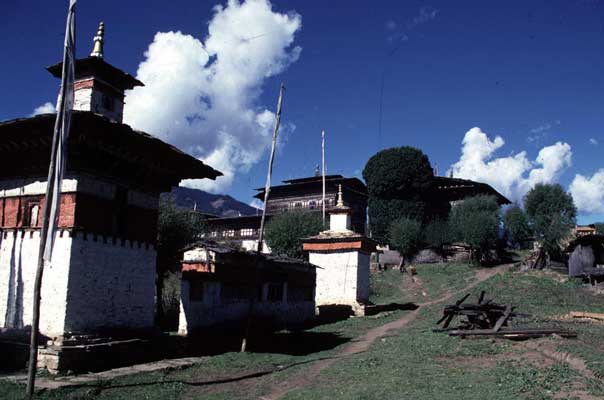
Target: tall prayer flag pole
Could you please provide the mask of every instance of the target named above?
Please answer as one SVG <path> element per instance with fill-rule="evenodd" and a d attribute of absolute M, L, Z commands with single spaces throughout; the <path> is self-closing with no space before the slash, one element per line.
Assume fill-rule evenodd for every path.
<path fill-rule="evenodd" d="M 255 274 L 254 285 L 250 293 L 249 299 L 250 303 L 247 320 L 246 328 L 241 346 L 241 352 L 246 352 L 248 339 L 250 334 L 252 321 L 254 312 L 256 293 L 255 289 L 257 285 L 260 265 L 260 256 L 262 252 L 264 239 L 264 231 L 267 203 L 270 190 L 273 167 L 273 165 L 282 110 L 282 101 L 285 88 L 284 83 L 281 83 L 278 101 L 275 126 L 272 138 L 271 153 L 270 152 L 268 167 L 263 206 L 256 256 Z"/>
<path fill-rule="evenodd" d="M 57 105 L 57 112 L 53 135 L 45 199 L 43 210 L 38 260 L 33 292 L 33 305 L 30 344 L 30 353 L 28 369 L 28 377 L 26 393 L 28 399 L 33 399 L 37 362 L 38 339 L 40 316 L 41 287 L 45 262 L 50 264 L 57 224 L 61 186 L 66 162 L 69 132 L 74 98 L 75 58 L 75 8 L 77 0 L 70 0 L 65 35 L 61 85 Z"/>
<path fill-rule="evenodd" d="M 326 190 L 325 173 L 326 175 L 325 166 L 325 130 L 323 130 L 322 133 L 322 217 L 324 230 L 326 227 L 326 208 L 325 204 Z"/>

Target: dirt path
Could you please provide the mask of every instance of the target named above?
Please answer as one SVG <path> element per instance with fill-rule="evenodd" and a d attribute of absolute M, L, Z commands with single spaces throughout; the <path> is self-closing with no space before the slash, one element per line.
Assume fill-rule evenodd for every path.
<path fill-rule="evenodd" d="M 309 368 L 295 374 L 286 380 L 279 383 L 279 387 L 272 387 L 268 394 L 261 397 L 262 400 L 277 400 L 292 390 L 297 389 L 312 384 L 323 370 L 328 368 L 336 362 L 345 357 L 365 351 L 377 340 L 387 335 L 390 331 L 397 330 L 402 328 L 414 320 L 418 315 L 422 307 L 433 305 L 445 302 L 449 300 L 460 293 L 465 292 L 475 287 L 482 282 L 496 275 L 508 271 L 513 265 L 508 264 L 489 269 L 481 269 L 476 273 L 474 282 L 459 290 L 454 292 L 448 292 L 438 298 L 419 304 L 419 308 L 394 321 L 370 330 L 345 347 L 338 353 L 330 358 L 319 361 L 314 364 Z"/>

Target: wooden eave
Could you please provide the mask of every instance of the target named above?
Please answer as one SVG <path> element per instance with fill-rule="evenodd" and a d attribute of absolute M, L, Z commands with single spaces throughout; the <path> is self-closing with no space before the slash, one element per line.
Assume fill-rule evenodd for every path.
<path fill-rule="evenodd" d="M 88 172 L 95 175 L 111 177 L 117 179 L 123 178 L 132 183 L 155 190 L 168 191 L 183 179 L 214 179 L 222 173 L 174 147 L 148 134 L 133 130 L 129 125 L 113 122 L 100 115 L 88 112 L 74 111 L 70 133 L 67 169 L 71 172 Z M 0 178 L 10 178 L 47 175 L 55 114 L 44 114 L 29 118 L 0 122 Z"/>

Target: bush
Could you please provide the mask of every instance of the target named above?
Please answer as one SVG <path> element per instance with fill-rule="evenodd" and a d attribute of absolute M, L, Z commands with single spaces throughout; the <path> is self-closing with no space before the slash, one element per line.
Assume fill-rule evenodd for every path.
<path fill-rule="evenodd" d="M 490 260 L 490 250 L 495 248 L 497 243 L 500 220 L 499 213 L 499 207 L 494 196 L 474 196 L 476 197 L 467 198 L 452 208 L 449 222 L 455 239 L 467 244 L 471 247 L 474 260 L 481 263 Z"/>
<path fill-rule="evenodd" d="M 444 260 L 444 246 L 452 242 L 452 237 L 448 221 L 447 220 L 437 219 L 427 224 L 424 229 L 423 237 L 425 244 L 435 249 L 440 255 Z"/>
<path fill-rule="evenodd" d="M 267 224 L 265 228 L 265 236 L 267 244 L 273 253 L 287 256 L 295 258 L 303 258 L 302 239 L 310 236 L 317 235 L 323 228 L 321 213 L 305 211 L 290 211 L 274 216 Z"/>
<path fill-rule="evenodd" d="M 503 221 L 505 229 L 509 237 L 510 242 L 516 247 L 520 246 L 522 242 L 528 239 L 532 236 L 532 231 L 526 214 L 519 206 L 515 205 L 507 209 Z"/>
<path fill-rule="evenodd" d="M 427 156 L 421 150 L 408 146 L 383 150 L 377 153 L 369 159 L 363 171 L 363 177 L 366 181 L 369 198 L 369 221 L 372 237 L 378 241 L 384 243 L 388 241 L 388 232 L 392 222 L 402 217 L 406 217 L 422 221 L 426 220 L 426 214 L 429 207 L 426 200 L 429 194 L 433 177 L 433 171 Z"/>
<path fill-rule="evenodd" d="M 180 250 L 198 239 L 206 229 L 206 224 L 201 214 L 187 210 L 180 209 L 175 204 L 172 197 L 160 198 L 158 215 L 157 259 L 156 272 L 156 287 L 157 305 L 156 316 L 157 322 L 162 328 L 172 329 L 177 327 L 177 313 L 175 318 L 173 305 L 178 299 L 179 292 L 169 289 L 174 285 L 173 278 L 180 268 L 181 254 Z M 176 326 L 173 325 L 176 320 Z"/>
<path fill-rule="evenodd" d="M 565 192 L 563 188 L 558 184 L 538 184 L 526 194 L 524 201 L 526 212 L 528 216 L 530 224 L 535 234 L 536 238 L 541 244 L 543 249 L 548 255 L 556 257 L 561 255 L 561 242 L 569 237 L 576 224 L 576 209 L 571 195 Z"/>
<path fill-rule="evenodd" d="M 392 223 L 389 229 L 389 242 L 390 246 L 399 252 L 403 258 L 403 265 L 405 259 L 413 256 L 418 250 L 421 244 L 422 234 L 422 227 L 421 222 L 411 218 L 406 217 L 402 217 Z"/>

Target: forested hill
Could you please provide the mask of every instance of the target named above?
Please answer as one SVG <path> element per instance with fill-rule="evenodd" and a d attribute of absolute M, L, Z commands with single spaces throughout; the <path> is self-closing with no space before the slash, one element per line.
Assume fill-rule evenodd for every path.
<path fill-rule="evenodd" d="M 162 197 L 172 196 L 177 206 L 184 208 L 193 209 L 196 202 L 197 210 L 203 212 L 212 214 L 223 217 L 233 217 L 243 215 L 256 215 L 257 209 L 235 199 L 229 195 L 217 194 L 212 194 L 202 190 L 183 187 L 174 187 L 171 192 L 162 194 Z"/>

